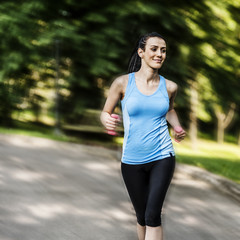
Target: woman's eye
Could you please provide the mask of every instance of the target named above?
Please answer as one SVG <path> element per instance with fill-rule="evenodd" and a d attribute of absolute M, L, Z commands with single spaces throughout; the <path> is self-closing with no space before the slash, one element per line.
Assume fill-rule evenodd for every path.
<path fill-rule="evenodd" d="M 152 51 L 156 51 L 158 49 L 154 48 L 153 47 Z"/>

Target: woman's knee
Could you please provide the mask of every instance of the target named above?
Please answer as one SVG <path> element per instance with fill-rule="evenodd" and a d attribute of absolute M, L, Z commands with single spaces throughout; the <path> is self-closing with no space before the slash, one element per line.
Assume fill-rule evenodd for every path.
<path fill-rule="evenodd" d="M 137 213 L 137 220 L 138 224 L 142 226 L 146 226 L 145 219 L 145 214 L 141 214 Z"/>
<path fill-rule="evenodd" d="M 156 212 L 147 212 L 145 215 L 145 222 L 146 226 L 155 227 L 161 226 L 161 214 L 160 214 Z"/>
<path fill-rule="evenodd" d="M 147 226 L 154 227 L 161 226 L 161 216 L 160 214 L 152 213 L 146 213 L 145 215 L 141 214 L 137 214 L 137 221 L 139 225 L 143 226 Z"/>

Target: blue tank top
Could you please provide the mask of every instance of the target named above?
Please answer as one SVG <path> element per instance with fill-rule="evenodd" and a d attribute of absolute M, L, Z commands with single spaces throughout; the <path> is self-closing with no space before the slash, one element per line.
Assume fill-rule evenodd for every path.
<path fill-rule="evenodd" d="M 162 159 L 170 156 L 170 154 L 175 155 L 167 124 L 166 117 L 169 107 L 169 99 L 166 87 L 165 77 L 160 76 L 160 81 L 157 89 L 152 95 L 145 95 L 138 90 L 135 80 L 135 72 L 129 74 L 128 82 L 124 98 L 121 102 L 122 108 L 124 131 L 124 138 L 122 156 L 121 162 L 128 164 L 142 164 Z"/>

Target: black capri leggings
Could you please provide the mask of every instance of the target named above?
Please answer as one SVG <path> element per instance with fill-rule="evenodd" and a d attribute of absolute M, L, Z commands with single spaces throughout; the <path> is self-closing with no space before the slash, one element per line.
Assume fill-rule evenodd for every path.
<path fill-rule="evenodd" d="M 121 162 L 121 169 L 124 181 L 137 216 L 137 221 L 141 226 L 145 226 L 145 225 L 153 227 L 161 226 L 161 213 L 164 200 L 175 169 L 175 157 L 171 155 L 171 156 L 163 159 L 144 164 L 134 165 L 126 164 Z"/>

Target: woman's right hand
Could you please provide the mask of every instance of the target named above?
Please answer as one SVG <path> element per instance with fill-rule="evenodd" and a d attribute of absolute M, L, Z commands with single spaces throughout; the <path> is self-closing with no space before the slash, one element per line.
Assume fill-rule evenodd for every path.
<path fill-rule="evenodd" d="M 108 132 L 109 134 L 114 135 L 116 127 L 118 126 L 121 120 L 119 115 L 113 114 L 110 115 L 108 112 L 102 112 L 101 117 L 101 119 L 100 117 L 102 123 Z"/>

